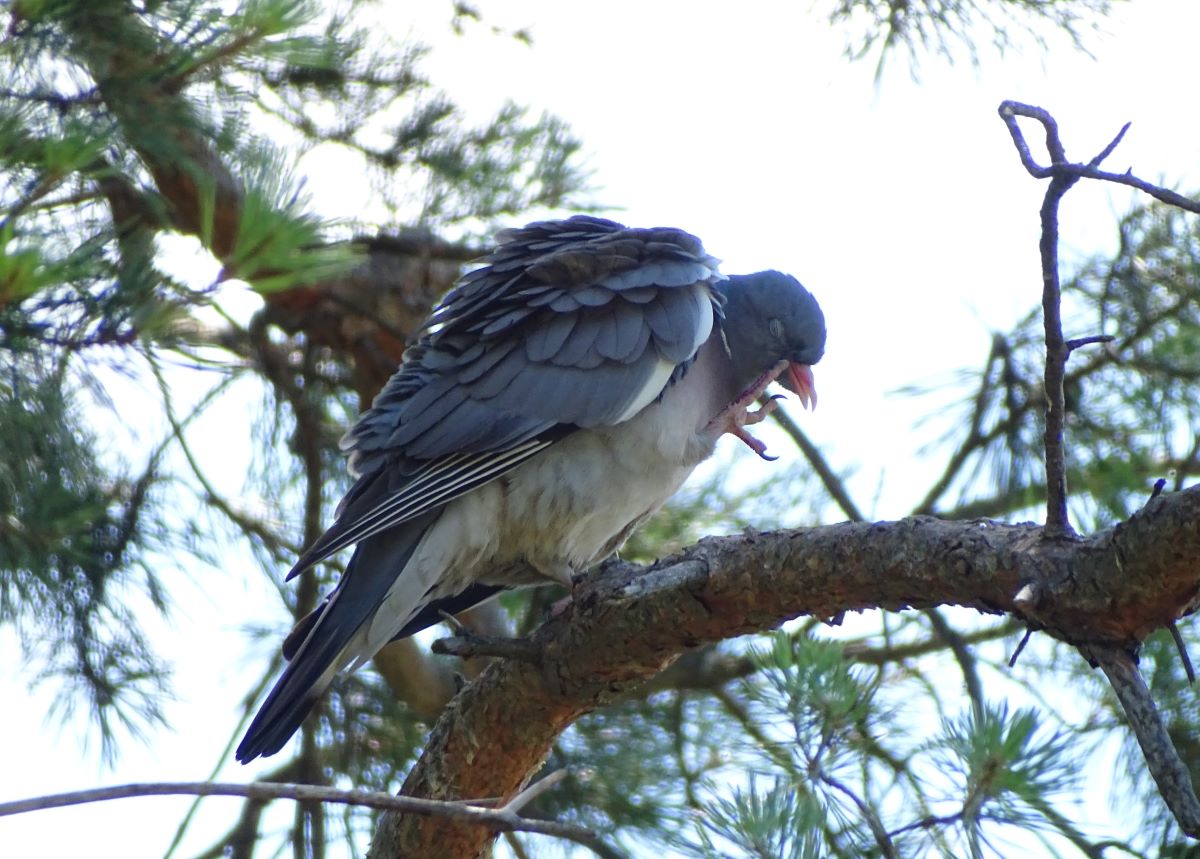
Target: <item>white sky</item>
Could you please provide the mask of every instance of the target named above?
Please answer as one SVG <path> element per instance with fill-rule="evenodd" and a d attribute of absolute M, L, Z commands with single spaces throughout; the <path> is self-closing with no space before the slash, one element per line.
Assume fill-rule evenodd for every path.
<path fill-rule="evenodd" d="M 1195 34 L 1200 32 L 1200 5 L 1186 0 L 1147 0 L 1118 7 L 1102 35 L 1089 39 L 1094 61 L 1058 42 L 1047 57 L 1034 50 L 984 55 L 980 68 L 928 59 L 916 83 L 898 61 L 876 86 L 873 63 L 849 64 L 842 56 L 843 38 L 804 2 L 628 2 L 579 4 L 544 1 L 485 6 L 488 23 L 532 29 L 532 49 L 475 29 L 461 41 L 445 36 L 443 4 L 431 4 L 414 32 L 437 45 L 425 68 L 436 83 L 482 117 L 508 98 L 564 117 L 584 143 L 602 202 L 623 208 L 613 216 L 633 225 L 677 225 L 697 234 L 731 273 L 774 267 L 795 274 L 818 296 L 830 324 L 828 355 L 816 370 L 821 406 L 802 421 L 836 466 L 859 466 L 852 488 L 869 510 L 882 474 L 886 488 L 873 512 L 880 517 L 901 517 L 922 493 L 938 460 L 915 455 L 936 429 L 911 430 L 932 406 L 886 395 L 899 385 L 944 378 L 951 371 L 983 361 L 992 330 L 1004 329 L 1039 300 L 1037 210 L 1045 187 L 1025 174 L 995 109 L 1005 97 L 1042 105 L 1057 116 L 1070 157 L 1087 161 L 1129 119 L 1134 126 L 1107 166 L 1187 188 L 1200 186 L 1200 112 L 1195 111 Z M 154 630 L 163 651 L 176 659 L 176 701 L 167 710 L 173 730 L 157 731 L 148 746 L 126 741 L 117 768 L 105 772 L 94 750 L 82 749 L 79 729 L 45 722 L 49 690 L 30 692 L 12 633 L 0 632 L 0 800 L 133 780 L 204 780 L 232 730 L 241 697 L 268 658 L 268 643 L 249 655 L 240 627 L 278 609 L 249 558 L 232 560 L 230 570 L 161 574 L 184 594 L 178 616 Z M 0 856 L 161 856 L 189 801 L 141 799 L 0 819 Z M 1116 223 L 1132 198 L 1124 191 L 1084 184 L 1071 192 L 1061 210 L 1064 255 L 1079 256 L 1112 248 Z M 226 466 L 226 487 L 237 492 L 244 458 L 220 430 L 246 422 L 236 399 L 207 420 L 215 435 L 195 434 L 198 453 Z M 365 204 L 343 171 L 326 169 L 306 177 L 319 213 L 355 217 Z M 208 800 L 183 857 L 205 847 L 230 823 L 236 800 Z M 220 773 L 221 780 L 249 780 L 258 769 L 232 766 Z"/>

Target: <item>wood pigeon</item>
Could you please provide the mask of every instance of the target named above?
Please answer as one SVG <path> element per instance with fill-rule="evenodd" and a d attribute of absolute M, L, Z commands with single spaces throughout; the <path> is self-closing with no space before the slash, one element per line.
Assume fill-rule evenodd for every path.
<path fill-rule="evenodd" d="M 634 530 L 669 498 L 728 431 L 765 457 L 765 446 L 743 428 L 762 420 L 775 404 L 749 409 L 776 378 L 807 406 L 817 402 L 810 367 L 822 357 L 826 336 L 823 314 L 813 296 L 793 277 L 774 271 L 725 278 L 696 237 L 675 228 L 634 229 L 596 217 L 578 216 L 504 231 L 482 266 L 464 276 L 428 319 L 417 342 L 406 350 L 400 368 L 341 442 L 357 480 L 339 507 L 333 525 L 299 558 L 289 579 L 353 543 L 357 545 L 344 574 L 323 605 L 299 623 L 283 647 L 289 662 L 235 753 L 242 763 L 279 751 L 338 672 L 359 667 L 385 645 L 511 588 L 554 581 L 570 586 L 573 576 L 614 553 Z"/>

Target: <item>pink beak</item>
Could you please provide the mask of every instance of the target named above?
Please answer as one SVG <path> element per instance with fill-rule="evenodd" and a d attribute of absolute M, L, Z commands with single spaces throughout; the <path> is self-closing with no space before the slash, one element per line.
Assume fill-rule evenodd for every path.
<path fill-rule="evenodd" d="M 812 369 L 809 365 L 790 362 L 779 380 L 784 386 L 796 394 L 801 403 L 807 408 L 815 410 L 817 403 L 817 397 Z"/>

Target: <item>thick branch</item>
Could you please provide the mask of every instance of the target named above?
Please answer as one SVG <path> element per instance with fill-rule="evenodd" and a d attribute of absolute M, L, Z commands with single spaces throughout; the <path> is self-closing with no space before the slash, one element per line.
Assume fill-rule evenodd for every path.
<path fill-rule="evenodd" d="M 648 568 L 616 563 L 581 583 L 569 608 L 537 631 L 530 640 L 543 652 L 541 663 L 497 662 L 452 701 L 433 731 L 424 754 L 405 784 L 405 794 L 438 798 L 514 795 L 540 766 L 556 737 L 581 715 L 608 702 L 660 670 L 685 651 L 705 643 L 765 629 L 802 614 L 823 618 L 854 610 L 922 608 L 957 605 L 1013 614 L 1075 644 L 1130 645 L 1191 608 L 1200 590 L 1200 487 L 1155 499 L 1127 523 L 1080 541 L 1044 541 L 1041 527 L 983 522 L 947 522 L 921 516 L 891 523 L 857 523 L 705 540 L 679 555 Z M 387 814 L 377 833 L 371 857 L 468 857 L 480 854 L 492 836 L 485 828 Z"/>

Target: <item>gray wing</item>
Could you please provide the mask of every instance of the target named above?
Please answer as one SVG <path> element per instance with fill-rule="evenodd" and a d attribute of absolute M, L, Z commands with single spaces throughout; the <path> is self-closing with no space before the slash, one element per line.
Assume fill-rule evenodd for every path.
<path fill-rule="evenodd" d="M 407 350 L 400 368 L 341 442 L 350 455 L 350 469 L 360 478 L 343 503 L 334 526 L 298 561 L 292 575 L 350 544 L 426 512 L 505 473 L 577 428 L 621 423 L 655 400 L 679 368 L 687 365 L 711 333 L 720 300 L 711 286 L 722 277 L 696 237 L 676 229 L 630 229 L 608 220 L 581 215 L 567 220 L 542 222 L 500 233 L 497 247 L 481 267 L 465 275 L 430 318 L 418 342 Z"/>

